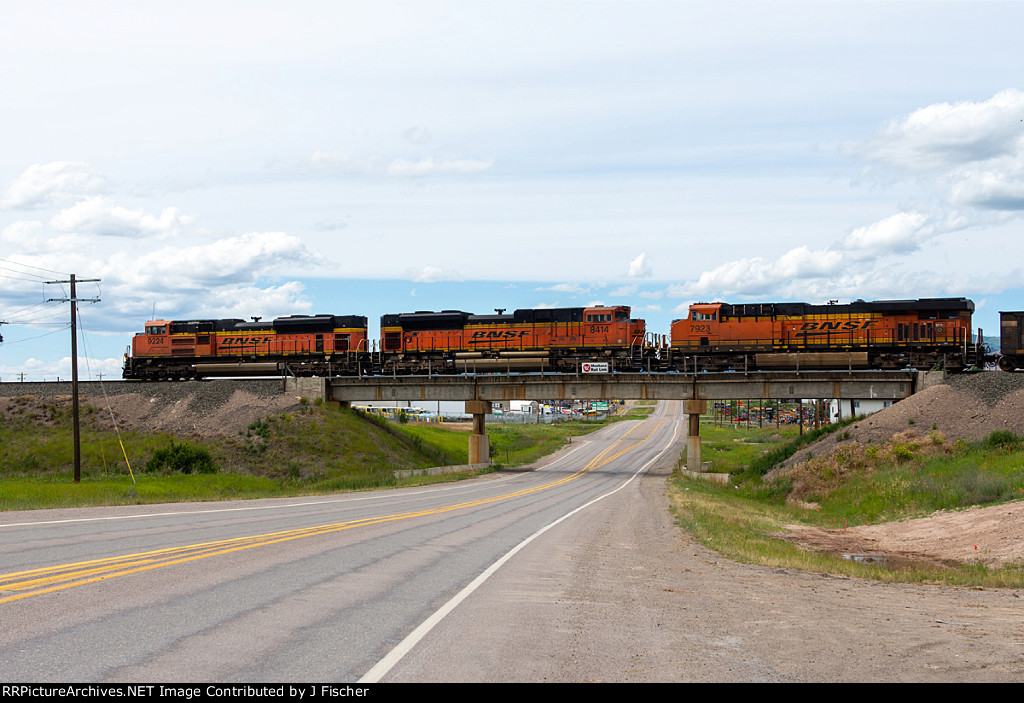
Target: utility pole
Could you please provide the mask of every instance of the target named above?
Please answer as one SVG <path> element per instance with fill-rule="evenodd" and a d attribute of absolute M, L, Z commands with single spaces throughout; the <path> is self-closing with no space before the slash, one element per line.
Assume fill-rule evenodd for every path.
<path fill-rule="evenodd" d="M 77 303 L 81 301 L 86 302 L 99 302 L 98 298 L 82 299 L 76 298 L 76 274 L 70 274 L 70 280 L 46 281 L 45 284 L 53 284 L 70 283 L 70 297 L 61 299 L 50 299 L 46 302 L 69 302 L 71 306 L 71 329 L 72 387 L 73 431 L 74 443 L 74 483 L 80 483 L 81 473 L 80 431 L 79 418 L 78 363 L 77 354 Z M 81 282 L 98 282 L 102 279 L 81 279 Z"/>

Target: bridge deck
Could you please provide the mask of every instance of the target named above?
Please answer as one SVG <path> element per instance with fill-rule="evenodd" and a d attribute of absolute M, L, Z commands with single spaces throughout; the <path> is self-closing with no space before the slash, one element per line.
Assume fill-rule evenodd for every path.
<path fill-rule="evenodd" d="M 902 399 L 920 389 L 925 374 L 912 371 L 885 372 L 875 371 L 831 371 L 827 372 L 776 372 L 677 374 L 551 374 L 547 373 L 439 376 L 346 377 L 327 379 L 296 379 L 297 383 L 324 384 L 324 397 L 336 401 L 454 401 L 483 400 L 494 401 L 552 399 L 599 399 L 704 400 L 789 398 Z"/>

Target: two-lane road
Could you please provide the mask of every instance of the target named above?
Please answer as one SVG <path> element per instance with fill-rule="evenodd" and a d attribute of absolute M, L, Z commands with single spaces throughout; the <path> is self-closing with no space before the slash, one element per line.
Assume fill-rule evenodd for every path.
<path fill-rule="evenodd" d="M 430 640 L 432 630 L 494 572 L 512 570 L 536 540 L 557 544 L 567 525 L 587 520 L 595 505 L 620 492 L 680 438 L 681 407 L 675 402 L 661 405 L 649 420 L 621 422 L 576 440 L 558 459 L 535 472 L 499 475 L 441 486 L 321 497 L 229 503 L 10 513 L 0 515 L 0 673 L 6 681 L 241 681 L 378 680 Z"/>

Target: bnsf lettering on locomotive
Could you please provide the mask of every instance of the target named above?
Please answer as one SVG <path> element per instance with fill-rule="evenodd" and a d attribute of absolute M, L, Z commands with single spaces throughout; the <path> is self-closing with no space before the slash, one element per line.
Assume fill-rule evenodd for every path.
<path fill-rule="evenodd" d="M 878 324 L 879 320 L 851 320 L 847 321 L 834 321 L 812 322 L 806 322 L 801 325 L 800 331 L 831 331 L 844 330 L 848 331 L 853 330 L 867 329 L 872 326 Z"/>
<path fill-rule="evenodd" d="M 251 345 L 268 343 L 271 341 L 271 337 L 227 337 L 222 340 L 222 345 L 227 346 L 232 346 Z"/>
<path fill-rule="evenodd" d="M 523 330 L 519 331 L 513 330 L 480 330 L 473 332 L 471 339 L 475 340 L 498 339 L 515 339 L 523 337 L 527 335 L 527 331 Z"/>

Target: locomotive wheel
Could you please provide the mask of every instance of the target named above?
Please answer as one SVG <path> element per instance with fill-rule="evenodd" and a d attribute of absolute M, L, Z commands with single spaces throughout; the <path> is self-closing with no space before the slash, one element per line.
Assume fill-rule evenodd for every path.
<path fill-rule="evenodd" d="M 1000 370 L 1009 372 L 1014 370 L 1017 368 L 1016 359 L 1010 356 L 1003 356 L 998 359 L 997 365 Z"/>

